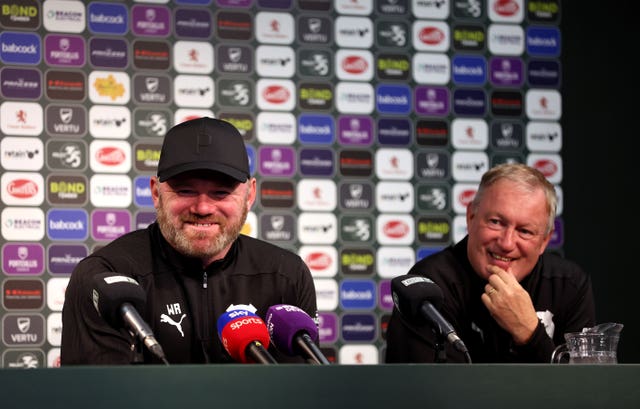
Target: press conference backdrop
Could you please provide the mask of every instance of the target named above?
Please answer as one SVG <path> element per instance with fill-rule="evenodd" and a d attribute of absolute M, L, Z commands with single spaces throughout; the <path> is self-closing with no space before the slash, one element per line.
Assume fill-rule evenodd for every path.
<path fill-rule="evenodd" d="M 463 238 L 466 231 L 464 212 L 484 171 L 506 160 L 526 163 L 538 168 L 557 186 L 561 207 L 550 249 L 561 253 L 564 233 L 562 217 L 561 37 L 559 1 L 489 0 L 143 0 L 137 1 L 1 0 L 0 75 L 2 302 L 2 367 L 58 367 L 64 291 L 74 265 L 91 252 L 123 234 L 148 225 L 155 218 L 148 183 L 156 168 L 163 136 L 171 126 L 193 117 L 212 116 L 232 122 L 245 137 L 252 175 L 258 179 L 258 198 L 243 232 L 298 252 L 308 265 L 315 279 L 320 317 L 320 342 L 326 355 L 339 364 L 375 364 L 383 361 L 385 328 L 392 308 L 389 279 L 406 272 L 417 260 Z"/>

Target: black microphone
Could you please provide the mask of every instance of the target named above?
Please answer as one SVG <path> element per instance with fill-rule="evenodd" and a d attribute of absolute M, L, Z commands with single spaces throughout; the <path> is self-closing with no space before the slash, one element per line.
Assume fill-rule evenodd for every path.
<path fill-rule="evenodd" d="M 423 276 L 407 274 L 393 278 L 391 282 L 392 296 L 394 304 L 401 314 L 419 324 L 425 320 L 435 327 L 435 331 L 441 336 L 445 337 L 458 351 L 463 352 L 468 360 L 469 357 L 467 348 L 463 341 L 459 338 L 451 324 L 442 316 L 438 310 L 443 300 L 443 295 L 440 287 L 431 280 Z"/>
<path fill-rule="evenodd" d="M 140 316 L 139 311 L 144 311 L 146 303 L 146 295 L 139 283 L 132 278 L 111 272 L 96 274 L 93 279 L 92 299 L 94 306 L 101 317 L 110 325 L 115 328 L 125 327 L 141 340 L 151 353 L 163 362 L 168 364 L 161 346 L 156 339 L 150 327 Z"/>
<path fill-rule="evenodd" d="M 294 355 L 303 355 L 310 359 L 313 363 L 320 364 L 331 364 L 323 354 L 316 344 L 318 340 L 319 336 L 317 325 L 309 315 L 303 310 L 296 306 L 284 304 L 279 304 L 270 307 L 267 311 L 266 316 L 266 324 L 273 344 L 280 350 L 291 356 Z"/>

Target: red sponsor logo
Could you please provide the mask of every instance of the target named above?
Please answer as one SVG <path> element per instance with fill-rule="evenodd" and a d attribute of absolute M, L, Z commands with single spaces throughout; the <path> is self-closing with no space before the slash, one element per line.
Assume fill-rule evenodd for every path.
<path fill-rule="evenodd" d="M 516 1 L 510 0 L 499 0 L 495 2 L 493 7 L 494 11 L 499 15 L 503 16 L 508 17 L 515 15 L 519 10 L 519 6 Z"/>
<path fill-rule="evenodd" d="M 476 189 L 468 189 L 461 192 L 460 193 L 458 197 L 459 202 L 462 206 L 467 207 L 472 201 L 476 193 Z"/>
<path fill-rule="evenodd" d="M 349 56 L 343 60 L 341 65 L 344 70 L 349 73 L 354 74 L 358 74 L 363 73 L 368 69 L 368 64 L 366 60 L 358 56 Z"/>
<path fill-rule="evenodd" d="M 383 231 L 385 235 L 391 238 L 401 238 L 407 235 L 409 231 L 409 226 L 405 223 L 401 221 L 395 220 L 397 221 L 390 221 L 386 223 L 383 227 Z"/>
<path fill-rule="evenodd" d="M 545 159 L 537 160 L 533 165 L 533 167 L 540 171 L 544 176 L 548 178 L 557 173 L 558 169 L 557 165 L 553 161 Z"/>
<path fill-rule="evenodd" d="M 11 196 L 24 199 L 34 197 L 38 192 L 38 187 L 36 183 L 30 180 L 26 179 L 17 179 L 10 182 L 7 186 L 7 191 Z"/>
<path fill-rule="evenodd" d="M 125 159 L 125 153 L 121 149 L 114 147 L 105 147 L 96 152 L 95 156 L 97 161 L 102 164 L 108 166 L 114 166 L 119 165 L 123 163 Z"/>
<path fill-rule="evenodd" d="M 306 255 L 305 262 L 310 269 L 317 270 L 323 270 L 328 268 L 331 264 L 331 258 L 328 254 L 321 252 L 316 252 Z"/>
<path fill-rule="evenodd" d="M 275 86 L 270 86 L 264 89 L 263 94 L 263 98 L 267 101 L 271 103 L 278 104 L 283 103 L 290 99 L 290 92 L 285 88 L 281 86 L 273 85 Z"/>
<path fill-rule="evenodd" d="M 435 27 L 424 27 L 420 32 L 418 38 L 424 43 L 428 45 L 436 45 L 444 41 L 445 35 L 443 31 Z"/>

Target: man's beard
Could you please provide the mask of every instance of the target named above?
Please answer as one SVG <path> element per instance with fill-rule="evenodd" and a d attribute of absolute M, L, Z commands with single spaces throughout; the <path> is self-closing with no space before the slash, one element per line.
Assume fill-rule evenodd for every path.
<path fill-rule="evenodd" d="M 159 205 L 157 209 L 157 221 L 161 231 L 166 240 L 179 252 L 186 256 L 198 258 L 206 262 L 215 258 L 233 242 L 239 235 L 248 214 L 248 207 L 243 203 L 242 215 L 236 223 L 226 223 L 226 219 L 215 218 L 220 232 L 214 237 L 210 239 L 208 245 L 204 248 L 200 246 L 196 247 L 191 243 L 194 240 L 200 241 L 208 237 L 208 232 L 198 233 L 194 236 L 189 236 L 182 230 L 176 227 L 171 221 L 170 216 L 166 213 L 161 196 L 159 196 Z M 192 214 L 189 221 L 198 221 L 198 217 Z M 184 222 L 183 217 L 178 217 L 179 222 Z M 205 220 L 211 221 L 210 217 Z"/>

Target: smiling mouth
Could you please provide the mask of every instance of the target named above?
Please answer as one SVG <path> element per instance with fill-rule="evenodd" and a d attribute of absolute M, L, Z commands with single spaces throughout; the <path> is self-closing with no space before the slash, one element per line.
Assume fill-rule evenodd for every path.
<path fill-rule="evenodd" d="M 488 253 L 493 259 L 504 262 L 509 262 L 513 260 L 512 258 L 508 258 L 506 257 L 500 256 L 492 252 L 488 252 Z"/>

